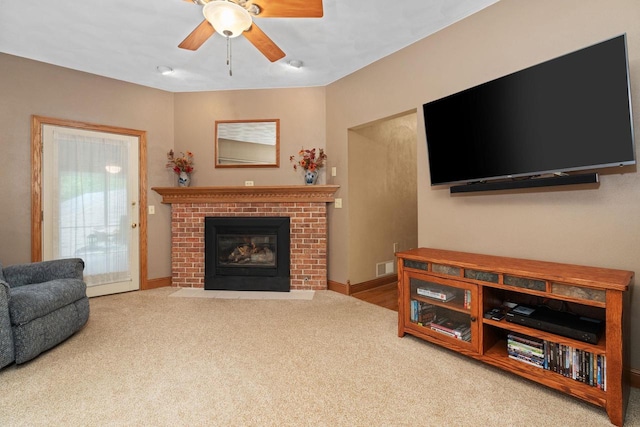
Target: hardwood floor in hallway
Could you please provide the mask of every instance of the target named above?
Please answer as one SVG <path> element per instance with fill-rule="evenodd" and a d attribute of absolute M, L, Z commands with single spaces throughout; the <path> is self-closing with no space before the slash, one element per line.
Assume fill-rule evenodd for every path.
<path fill-rule="evenodd" d="M 385 285 L 368 290 L 352 294 L 351 296 L 373 304 L 378 305 L 398 312 L 398 301 L 397 282 L 396 282 Z"/>

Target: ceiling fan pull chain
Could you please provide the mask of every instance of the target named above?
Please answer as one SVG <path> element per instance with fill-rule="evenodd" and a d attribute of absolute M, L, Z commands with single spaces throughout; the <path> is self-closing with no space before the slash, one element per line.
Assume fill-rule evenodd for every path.
<path fill-rule="evenodd" d="M 232 76 L 231 54 L 231 41 L 230 37 L 226 36 L 227 42 L 227 63 L 229 70 L 229 76 Z"/>

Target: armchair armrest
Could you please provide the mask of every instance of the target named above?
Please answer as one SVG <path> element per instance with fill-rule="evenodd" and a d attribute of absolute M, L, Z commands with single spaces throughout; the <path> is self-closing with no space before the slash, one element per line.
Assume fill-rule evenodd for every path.
<path fill-rule="evenodd" d="M 14 348 L 13 335 L 11 327 L 8 303 L 10 295 L 9 285 L 3 280 L 0 277 L 0 369 L 14 361 L 15 357 Z"/>
<path fill-rule="evenodd" d="M 62 259 L 24 264 L 20 264 L 4 267 L 2 270 L 5 280 L 11 288 L 36 283 L 41 283 L 56 279 L 63 279 L 70 278 L 83 280 L 84 261 L 79 258 L 73 258 L 71 259 Z"/>

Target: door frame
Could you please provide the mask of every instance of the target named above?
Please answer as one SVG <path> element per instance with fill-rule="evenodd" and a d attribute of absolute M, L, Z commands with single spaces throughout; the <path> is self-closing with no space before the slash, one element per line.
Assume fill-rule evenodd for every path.
<path fill-rule="evenodd" d="M 147 164 L 146 131 L 61 119 L 32 115 L 31 144 L 31 262 L 37 262 L 42 261 L 43 253 L 42 230 L 43 212 L 42 190 L 43 144 L 42 129 L 44 125 L 49 125 L 110 133 L 132 136 L 138 138 L 139 144 L 138 148 L 139 152 L 138 166 L 139 170 L 139 216 L 139 276 L 140 290 L 148 289 L 147 275 Z"/>

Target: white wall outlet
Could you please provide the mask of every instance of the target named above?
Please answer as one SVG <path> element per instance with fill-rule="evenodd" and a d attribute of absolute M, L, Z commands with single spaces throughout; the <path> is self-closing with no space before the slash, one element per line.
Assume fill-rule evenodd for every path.
<path fill-rule="evenodd" d="M 342 199 L 340 198 L 336 198 L 334 202 L 336 210 L 337 209 L 341 209 L 342 207 Z"/>
<path fill-rule="evenodd" d="M 245 186 L 254 186 L 254 181 L 245 181 Z"/>
<path fill-rule="evenodd" d="M 336 177 L 337 175 L 337 169 L 336 167 L 332 167 L 331 170 L 331 175 L 332 177 Z"/>
<path fill-rule="evenodd" d="M 150 215 L 154 215 L 155 213 L 155 206 L 153 205 L 149 205 L 148 208 L 148 214 Z"/>
<path fill-rule="evenodd" d="M 399 243 L 393 243 L 393 252 L 395 253 L 399 251 Z"/>

